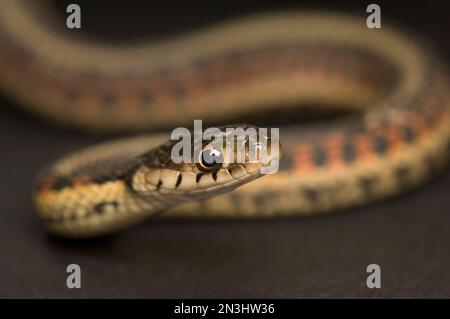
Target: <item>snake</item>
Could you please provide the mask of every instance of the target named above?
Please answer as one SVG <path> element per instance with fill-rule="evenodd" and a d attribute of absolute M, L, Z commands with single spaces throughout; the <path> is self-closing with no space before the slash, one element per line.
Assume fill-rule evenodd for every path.
<path fill-rule="evenodd" d="M 81 238 L 114 233 L 155 216 L 163 218 L 243 219 L 317 215 L 345 210 L 396 196 L 422 184 L 444 168 L 448 162 L 450 131 L 450 104 L 448 70 L 438 53 L 424 38 L 383 22 L 382 28 L 367 28 L 365 14 L 355 15 L 339 12 L 293 10 L 261 13 L 220 22 L 168 38 L 121 43 L 112 43 L 85 37 L 62 26 L 46 2 L 2 0 L 0 4 L 0 90 L 23 108 L 50 122 L 94 132 L 140 132 L 135 136 L 101 143 L 66 155 L 43 169 L 37 176 L 33 190 L 33 201 L 42 224 L 49 233 L 62 237 Z M 211 166 L 192 163 L 175 163 L 170 156 L 175 142 L 169 138 L 171 129 L 191 125 L 194 118 L 223 127 L 253 127 L 252 119 L 263 113 L 269 124 L 284 112 L 296 115 L 300 121 L 279 123 L 282 154 L 270 158 L 280 161 L 277 174 L 260 174 L 265 162 L 224 163 Z M 337 111 L 341 115 L 322 121 L 301 121 L 310 111 L 329 114 Z"/>

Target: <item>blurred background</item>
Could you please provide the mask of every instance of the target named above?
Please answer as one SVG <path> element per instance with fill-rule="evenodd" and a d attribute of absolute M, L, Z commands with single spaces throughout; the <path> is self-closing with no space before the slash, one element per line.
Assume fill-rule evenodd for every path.
<path fill-rule="evenodd" d="M 212 221 L 188 222 L 158 221 L 109 238 L 77 243 L 59 241 L 45 236 L 35 216 L 31 202 L 31 182 L 37 171 L 63 153 L 113 137 L 109 135 L 88 133 L 49 124 L 21 110 L 14 102 L 0 95 L 0 177 L 0 297 L 92 297 L 247 298 L 386 297 L 450 297 L 450 254 L 450 226 L 450 170 L 422 188 L 390 201 L 371 205 L 348 213 L 314 218 L 298 218 L 264 221 L 237 221 L 222 223 Z M 334 10 L 364 15 L 369 1 L 346 0 L 336 1 L 238 1 L 234 2 L 130 1 L 107 1 L 89 1 L 85 0 L 71 1 L 55 0 L 51 3 L 61 20 L 60 26 L 65 27 L 65 7 L 74 2 L 82 7 L 82 29 L 76 31 L 100 41 L 126 42 L 149 38 L 154 40 L 177 35 L 214 23 L 257 12 L 308 8 Z M 382 23 L 393 23 L 427 38 L 446 60 L 450 61 L 450 2 L 432 0 L 428 1 L 377 1 L 382 11 Z M 366 266 L 373 262 L 382 267 L 382 289 L 370 290 L 366 287 Z M 66 289 L 66 266 L 71 263 L 80 264 L 82 272 L 82 289 Z"/>

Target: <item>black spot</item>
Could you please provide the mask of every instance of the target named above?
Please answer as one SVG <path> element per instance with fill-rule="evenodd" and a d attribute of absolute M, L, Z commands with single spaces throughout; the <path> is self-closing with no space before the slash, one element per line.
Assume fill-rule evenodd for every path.
<path fill-rule="evenodd" d="M 159 180 L 156 186 L 156 188 L 158 191 L 161 187 L 163 183 L 162 180 Z"/>
<path fill-rule="evenodd" d="M 320 147 L 315 147 L 313 153 L 313 159 L 314 163 L 318 166 L 322 166 L 326 164 L 326 154 L 324 149 Z"/>
<path fill-rule="evenodd" d="M 94 211 L 95 213 L 100 215 L 103 214 L 105 206 L 105 203 L 99 203 L 101 204 L 96 204 L 98 205 L 94 206 Z"/>
<path fill-rule="evenodd" d="M 159 76 L 157 77 L 163 78 L 167 78 L 171 73 L 169 69 L 167 68 L 161 68 L 155 73 Z"/>
<path fill-rule="evenodd" d="M 217 181 L 217 177 L 218 171 L 213 171 L 211 175 L 213 180 L 216 181 Z"/>
<path fill-rule="evenodd" d="M 85 74 L 86 78 L 91 81 L 97 81 L 101 80 L 101 75 L 96 71 L 90 71 Z"/>
<path fill-rule="evenodd" d="M 303 191 L 304 196 L 309 200 L 309 201 L 314 203 L 318 201 L 318 194 L 317 190 L 315 190 L 311 188 L 304 188 Z"/>
<path fill-rule="evenodd" d="M 356 152 L 353 143 L 349 141 L 347 141 L 343 144 L 342 149 L 342 156 L 345 162 L 349 163 L 353 162 L 356 158 Z"/>
<path fill-rule="evenodd" d="M 73 184 L 72 179 L 61 177 L 59 178 L 57 178 L 55 182 L 51 185 L 52 190 L 57 190 L 55 191 L 61 190 L 67 187 L 71 187 Z"/>
<path fill-rule="evenodd" d="M 410 170 L 406 167 L 400 166 L 402 167 L 397 167 L 395 171 L 396 177 L 397 180 L 400 187 L 403 187 L 408 185 L 408 177 Z"/>
<path fill-rule="evenodd" d="M 177 178 L 176 184 L 175 187 L 177 187 L 181 184 L 182 180 L 182 174 L 179 174 Z"/>
<path fill-rule="evenodd" d="M 141 95 L 140 100 L 141 100 L 141 104 L 145 106 L 148 106 L 151 102 L 152 100 L 151 95 L 146 93 L 146 94 Z"/>
<path fill-rule="evenodd" d="M 74 90 L 69 90 L 67 94 L 67 98 L 69 105 L 74 105 L 76 102 L 79 96 L 79 94 L 78 92 Z"/>
<path fill-rule="evenodd" d="M 403 135 L 405 140 L 409 143 L 414 142 L 414 141 L 416 138 L 416 137 L 415 133 L 411 127 L 404 127 L 403 130 Z"/>
<path fill-rule="evenodd" d="M 203 173 L 198 173 L 196 176 L 196 183 L 200 183 L 199 182 L 203 175 L 206 175 Z"/>
<path fill-rule="evenodd" d="M 230 200 L 231 205 L 233 205 L 234 209 L 231 210 L 233 211 L 238 211 L 240 207 L 242 204 L 242 199 L 240 195 L 239 196 L 237 192 L 232 192 L 229 194 Z"/>
<path fill-rule="evenodd" d="M 252 202 L 257 203 L 259 207 L 264 207 L 270 203 L 273 197 L 269 195 L 272 195 L 266 192 L 261 192 L 263 193 L 257 193 L 252 196 Z"/>
<path fill-rule="evenodd" d="M 94 176 L 92 177 L 92 181 L 97 184 L 102 184 L 120 179 L 124 176 L 117 175 L 113 175 L 109 176 L 105 174 L 101 175 Z"/>
<path fill-rule="evenodd" d="M 378 135 L 380 136 L 376 136 L 373 140 L 373 148 L 376 153 L 380 155 L 382 155 L 386 153 L 388 147 L 388 143 L 385 137 Z"/>
<path fill-rule="evenodd" d="M 362 177 L 360 180 L 360 184 L 363 190 L 367 197 L 369 197 L 373 194 L 373 190 L 375 182 L 375 179 L 370 177 Z"/>
<path fill-rule="evenodd" d="M 193 66 L 198 69 L 208 69 L 209 66 L 209 62 L 205 59 L 200 59 L 193 61 Z"/>
<path fill-rule="evenodd" d="M 173 85 L 173 91 L 176 98 L 180 99 L 185 97 L 186 95 L 186 88 L 180 83 Z"/>
<path fill-rule="evenodd" d="M 116 98 L 112 95 L 108 94 L 103 97 L 103 105 L 109 107 L 109 106 L 113 106 L 116 102 Z"/>

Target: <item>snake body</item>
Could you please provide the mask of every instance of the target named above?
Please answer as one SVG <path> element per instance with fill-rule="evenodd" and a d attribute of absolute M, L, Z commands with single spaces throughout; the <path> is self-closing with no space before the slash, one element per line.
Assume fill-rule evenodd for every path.
<path fill-rule="evenodd" d="M 108 233 L 165 210 L 163 216 L 182 217 L 268 217 L 312 214 L 339 210 L 394 196 L 424 182 L 447 162 L 450 132 L 450 98 L 447 70 L 435 53 L 419 40 L 385 25 L 380 29 L 367 29 L 364 17 L 318 12 L 288 12 L 258 15 L 212 26 L 185 36 L 150 44 L 133 44 L 126 47 L 94 43 L 57 32 L 44 22 L 50 13 L 45 10 L 27 10 L 22 1 L 4 1 L 0 5 L 0 86 L 7 95 L 19 101 L 23 107 L 59 123 L 94 130 L 136 130 L 170 128 L 191 124 L 193 119 L 226 124 L 256 113 L 293 109 L 301 113 L 307 105 L 320 109 L 350 110 L 351 115 L 323 124 L 282 126 L 280 132 L 283 154 L 279 173 L 259 179 L 247 163 L 229 170 L 223 169 L 214 175 L 173 165 L 168 157 L 167 134 L 142 136 L 107 143 L 68 155 L 42 172 L 34 192 L 34 199 L 40 217 L 48 230 L 61 236 L 80 237 Z M 179 175 L 190 172 L 189 192 L 180 190 Z"/>

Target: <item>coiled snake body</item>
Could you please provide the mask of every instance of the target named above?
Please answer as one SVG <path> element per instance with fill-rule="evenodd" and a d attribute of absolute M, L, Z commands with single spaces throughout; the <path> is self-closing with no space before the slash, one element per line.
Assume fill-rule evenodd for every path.
<path fill-rule="evenodd" d="M 259 15 L 207 28 L 179 38 L 152 44 L 141 44 L 122 47 L 80 40 L 57 32 L 44 22 L 49 13 L 44 10 L 27 10 L 22 1 L 4 1 L 0 5 L 0 88 L 24 107 L 60 123 L 96 130 L 136 130 L 191 125 L 193 118 L 227 125 L 253 113 L 296 108 L 300 114 L 304 106 L 351 111 L 352 115 L 319 125 L 293 125 L 280 127 L 280 138 L 283 148 L 280 172 L 260 179 L 257 170 L 262 164 L 225 165 L 218 170 L 205 172 L 191 165 L 175 165 L 170 158 L 170 141 L 159 147 L 170 135 L 145 135 L 92 147 L 65 157 L 40 174 L 34 194 L 37 209 L 47 230 L 62 236 L 79 237 L 108 233 L 165 210 L 165 216 L 242 217 L 262 217 L 300 215 L 333 211 L 396 195 L 423 182 L 447 162 L 450 127 L 450 104 L 447 71 L 432 52 L 418 41 L 384 25 L 380 30 L 366 28 L 364 17 L 314 12 L 290 12 Z M 244 184 L 239 190 L 228 192 Z"/>

